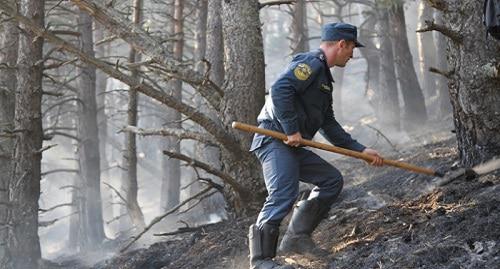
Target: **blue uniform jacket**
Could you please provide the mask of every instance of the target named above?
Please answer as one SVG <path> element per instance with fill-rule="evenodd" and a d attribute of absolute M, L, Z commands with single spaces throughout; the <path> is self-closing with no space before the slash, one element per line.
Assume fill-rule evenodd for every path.
<path fill-rule="evenodd" d="M 334 117 L 332 106 L 332 85 L 333 79 L 326 62 L 326 58 L 322 50 L 318 49 L 314 51 L 295 55 L 291 63 L 271 87 L 270 94 L 257 119 L 260 127 L 277 131 L 290 135 L 299 131 L 304 139 L 312 139 L 318 130 L 331 143 L 337 146 L 357 151 L 363 151 L 365 147 L 352 138 L 340 125 Z M 262 135 L 256 134 L 253 139 L 250 152 L 271 141 L 272 138 Z"/>

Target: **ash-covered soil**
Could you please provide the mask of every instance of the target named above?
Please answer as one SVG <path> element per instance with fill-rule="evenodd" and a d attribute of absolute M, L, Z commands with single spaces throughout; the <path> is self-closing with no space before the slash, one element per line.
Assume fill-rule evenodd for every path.
<path fill-rule="evenodd" d="M 491 269 L 500 268 L 500 173 L 496 172 L 471 180 L 460 178 L 444 186 L 438 187 L 434 178 L 428 176 L 415 174 L 394 168 L 373 168 L 358 160 L 342 159 L 332 162 L 344 173 L 345 187 L 341 196 L 332 208 L 327 219 L 322 222 L 313 236 L 320 246 L 329 252 L 329 256 L 317 257 L 307 255 L 277 256 L 278 261 L 289 263 L 303 269 L 340 268 L 358 269 L 375 268 L 445 268 L 450 269 L 469 268 L 473 269 L 486 268 Z M 134 250 L 97 264 L 92 268 L 146 269 L 150 268 L 195 269 L 239 269 L 248 268 L 248 243 L 246 237 L 248 227 L 255 219 L 251 218 L 223 222 L 193 233 L 172 236 L 145 249 Z M 454 139 L 405 149 L 405 153 L 389 157 L 435 169 L 449 170 L 458 158 Z M 281 230 L 286 229 L 285 222 Z"/>

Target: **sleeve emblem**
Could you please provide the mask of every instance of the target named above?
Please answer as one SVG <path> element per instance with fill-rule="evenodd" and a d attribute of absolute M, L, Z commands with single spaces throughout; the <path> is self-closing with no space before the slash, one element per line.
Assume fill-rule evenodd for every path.
<path fill-rule="evenodd" d="M 310 66 L 304 63 L 300 63 L 295 67 L 294 71 L 293 71 L 296 78 L 303 81 L 308 79 L 312 73 L 312 70 Z"/>

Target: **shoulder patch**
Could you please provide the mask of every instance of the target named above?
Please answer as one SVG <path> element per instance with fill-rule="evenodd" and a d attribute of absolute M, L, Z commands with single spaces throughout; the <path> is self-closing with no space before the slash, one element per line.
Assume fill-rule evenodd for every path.
<path fill-rule="evenodd" d="M 300 80 L 307 80 L 310 76 L 312 74 L 312 70 L 310 66 L 304 63 L 300 63 L 295 67 L 294 71 L 293 71 L 296 78 Z"/>

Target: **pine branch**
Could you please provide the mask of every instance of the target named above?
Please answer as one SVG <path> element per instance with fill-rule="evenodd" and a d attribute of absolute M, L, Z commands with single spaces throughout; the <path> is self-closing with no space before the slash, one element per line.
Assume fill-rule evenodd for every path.
<path fill-rule="evenodd" d="M 461 43 L 463 38 L 462 35 L 455 31 L 446 27 L 447 26 L 437 24 L 432 20 L 425 20 L 425 23 L 426 27 L 417 30 L 415 31 L 419 33 L 433 31 L 437 31 L 448 37 L 457 43 Z"/>
<path fill-rule="evenodd" d="M 232 187 L 239 197 L 241 197 L 243 193 L 243 188 L 234 178 L 227 174 L 220 171 L 220 170 L 213 167 L 203 162 L 199 161 L 187 156 L 180 153 L 173 152 L 164 150 L 163 153 L 171 158 L 178 159 L 186 162 L 191 166 L 200 168 L 204 170 L 208 173 L 216 176 Z"/>
<path fill-rule="evenodd" d="M 173 136 L 179 139 L 189 139 L 196 140 L 205 144 L 213 146 L 217 146 L 217 143 L 209 136 L 205 134 L 197 132 L 189 131 L 181 129 L 168 128 L 156 129 L 145 129 L 134 126 L 129 125 L 121 129 L 121 131 L 130 132 L 134 133 L 141 136 Z"/>

